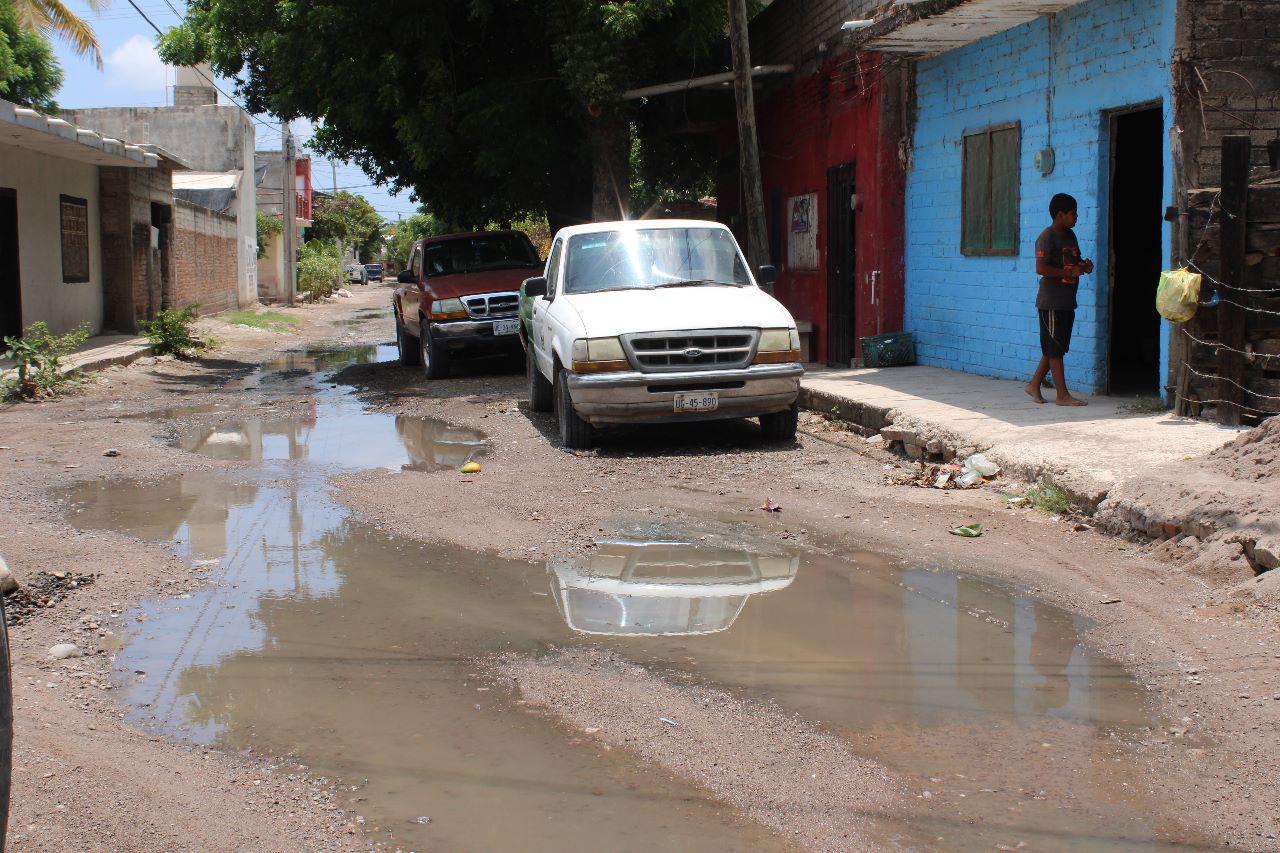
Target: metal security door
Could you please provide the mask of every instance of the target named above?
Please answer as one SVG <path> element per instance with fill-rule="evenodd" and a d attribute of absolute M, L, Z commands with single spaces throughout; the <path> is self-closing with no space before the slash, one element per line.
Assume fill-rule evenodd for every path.
<path fill-rule="evenodd" d="M 855 351 L 855 258 L 854 167 L 852 162 L 829 168 L 827 186 L 827 221 L 826 260 L 828 284 L 827 293 L 827 363 L 832 366 L 848 367 Z"/>

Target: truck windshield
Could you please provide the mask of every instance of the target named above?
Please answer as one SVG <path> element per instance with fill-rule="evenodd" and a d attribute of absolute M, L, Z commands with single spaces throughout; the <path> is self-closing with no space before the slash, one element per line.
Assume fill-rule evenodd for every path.
<path fill-rule="evenodd" d="M 530 242 L 523 235 L 494 233 L 464 237 L 429 243 L 424 246 L 424 270 L 427 276 L 449 275 L 489 269 L 539 266 L 539 260 Z"/>
<path fill-rule="evenodd" d="M 609 290 L 688 286 L 748 286 L 752 283 L 737 244 L 730 232 L 723 228 L 678 228 L 628 229 L 574 235 L 568 240 L 565 292 L 582 293 Z"/>

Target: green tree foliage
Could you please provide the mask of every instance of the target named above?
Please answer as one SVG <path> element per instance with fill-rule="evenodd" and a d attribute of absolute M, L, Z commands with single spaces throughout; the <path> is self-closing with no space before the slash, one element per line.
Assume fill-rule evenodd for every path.
<path fill-rule="evenodd" d="M 269 213 L 259 210 L 256 215 L 257 247 L 258 245 L 257 257 L 262 258 L 266 256 L 267 246 L 273 238 L 283 232 L 283 220 Z"/>
<path fill-rule="evenodd" d="M 103 66 L 101 49 L 93 29 L 87 21 L 76 14 L 61 0 L 0 0 L 0 5 L 12 9 L 17 25 L 22 29 L 45 36 L 57 35 L 68 44 L 78 55 L 90 58 L 101 71 Z M 92 12 L 99 13 L 107 7 L 109 0 L 85 0 L 85 4 Z"/>
<path fill-rule="evenodd" d="M 590 217 L 593 163 L 603 163 L 621 196 L 629 188 L 627 132 L 633 119 L 655 164 L 674 159 L 660 156 L 673 128 L 687 120 L 678 110 L 642 111 L 619 96 L 628 87 L 724 69 L 723 49 L 724 0 L 521 0 L 424 0 L 414 4 L 328 0 L 204 0 L 191 6 L 185 22 L 161 39 L 161 57 L 177 65 L 209 60 L 219 72 L 234 77 L 251 110 L 319 122 L 315 144 L 324 155 L 360 164 L 374 180 L 412 191 L 444 219 L 472 227 L 491 222 L 511 222 L 528 213 L 545 214 L 553 227 Z M 708 163 L 705 145 L 698 152 L 701 164 Z"/>
<path fill-rule="evenodd" d="M 341 191 L 331 196 L 317 196 L 314 202 L 309 236 L 313 239 L 337 241 L 339 245 L 350 248 L 359 248 L 361 258 L 373 256 L 380 247 L 383 223 L 382 217 L 366 198 L 346 191 Z"/>
<path fill-rule="evenodd" d="M 457 229 L 442 221 L 434 214 L 420 207 L 418 212 L 394 225 L 394 232 L 386 247 L 385 259 L 397 269 L 402 269 L 407 265 L 410 252 L 414 243 L 424 237 L 450 233 Z"/>
<path fill-rule="evenodd" d="M 339 285 L 343 275 L 339 253 L 335 243 L 325 240 L 311 240 L 304 244 L 300 250 L 297 269 L 298 279 L 298 290 L 313 299 L 330 295 Z"/>
<path fill-rule="evenodd" d="M 56 60 L 51 46 L 47 39 L 34 30 L 20 25 L 16 10 L 8 0 L 0 0 L 0 98 L 46 113 L 53 113 L 58 110 L 54 98 L 63 81 L 63 72 Z"/>

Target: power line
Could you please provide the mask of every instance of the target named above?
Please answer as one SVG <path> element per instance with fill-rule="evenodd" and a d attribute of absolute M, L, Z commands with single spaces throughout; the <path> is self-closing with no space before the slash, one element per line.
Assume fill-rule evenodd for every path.
<path fill-rule="evenodd" d="M 225 91 L 212 79 L 197 67 L 193 67 L 194 71 L 233 104 L 241 109 L 251 120 L 276 133 L 280 132 L 271 127 L 271 125 L 255 116 L 241 103 Z M 134 0 L 126 0 L 129 4 L 157 34 L 163 36 L 164 34 L 160 29 L 137 4 Z M 166 0 L 166 5 L 173 9 L 172 5 Z M 176 9 L 172 10 L 176 13 Z"/>

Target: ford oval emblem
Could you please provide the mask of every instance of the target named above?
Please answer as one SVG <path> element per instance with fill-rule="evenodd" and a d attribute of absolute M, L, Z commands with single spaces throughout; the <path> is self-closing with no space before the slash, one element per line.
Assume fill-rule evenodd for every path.
<path fill-rule="evenodd" d="M 703 353 L 702 349 L 696 348 L 689 348 L 684 351 L 684 356 L 689 359 L 695 359 L 701 357 Z"/>

